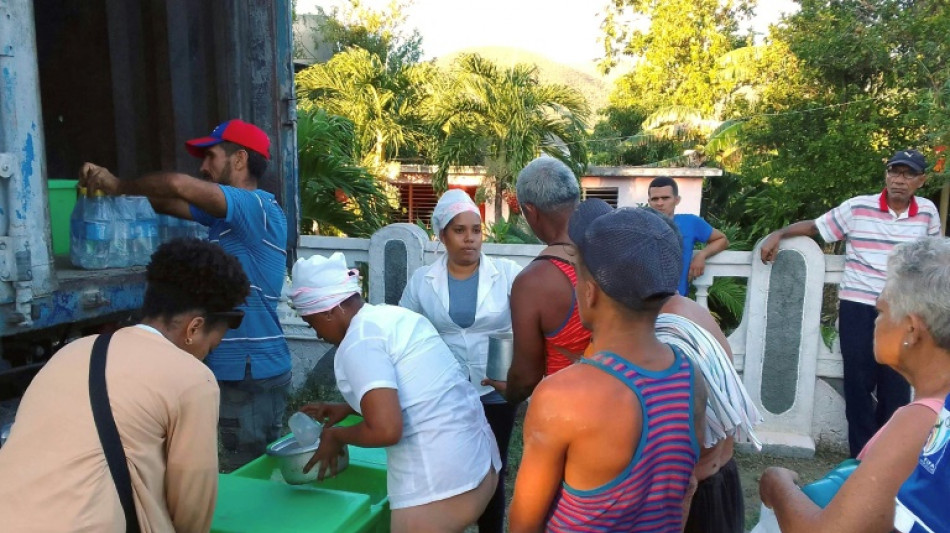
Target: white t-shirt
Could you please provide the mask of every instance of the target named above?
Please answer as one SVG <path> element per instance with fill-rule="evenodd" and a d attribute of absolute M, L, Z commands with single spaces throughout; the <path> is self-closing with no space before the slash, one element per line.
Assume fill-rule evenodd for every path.
<path fill-rule="evenodd" d="M 387 449 L 388 490 L 391 508 L 396 509 L 416 506 L 452 497 L 477 487 L 492 466 L 500 471 L 501 463 L 496 442 L 486 419 L 477 393 L 451 352 L 432 325 L 422 316 L 400 307 L 365 304 L 354 317 L 335 357 L 335 373 L 338 386 L 346 402 L 359 413 L 361 397 L 371 390 L 379 388 L 396 388 L 403 417 L 403 432 L 400 441 Z"/>

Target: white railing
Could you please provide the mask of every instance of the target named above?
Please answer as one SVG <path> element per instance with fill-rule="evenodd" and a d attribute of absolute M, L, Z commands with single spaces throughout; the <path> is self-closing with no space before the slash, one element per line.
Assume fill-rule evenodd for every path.
<path fill-rule="evenodd" d="M 840 281 L 844 263 L 843 257 L 825 255 L 812 240 L 799 237 L 784 241 L 775 266 L 764 265 L 758 258 L 758 250 L 723 252 L 708 260 L 704 274 L 695 281 L 698 303 L 707 306 L 710 287 L 716 277 L 743 278 L 748 286 L 742 322 L 728 337 L 737 367 L 752 398 L 759 406 L 766 422 L 760 427 L 760 437 L 778 453 L 808 454 L 814 452 L 815 442 L 823 439 L 840 444 L 843 437 L 843 409 L 840 397 L 829 384 L 819 378 L 841 378 L 841 359 L 835 342 L 830 350 L 822 340 L 820 323 L 824 286 Z M 407 224 L 395 224 L 379 230 L 371 239 L 358 239 L 306 236 L 299 238 L 298 257 L 343 252 L 351 265 L 367 263 L 369 272 L 369 300 L 374 303 L 397 301 L 414 269 L 434 261 L 442 250 L 440 243 L 434 242 L 418 227 Z M 544 247 L 536 245 L 485 244 L 482 249 L 487 255 L 507 258 L 526 266 Z M 286 334 L 296 342 L 314 338 L 288 308 L 281 314 Z M 313 349 L 295 351 L 303 361 Z"/>
<path fill-rule="evenodd" d="M 696 301 L 708 309 L 709 289 L 716 277 L 742 278 L 746 280 L 751 276 L 753 261 L 758 261 L 751 251 L 724 251 L 707 260 L 704 274 L 692 282 L 696 288 Z M 314 254 L 329 255 L 335 252 L 343 252 L 350 264 L 369 263 L 370 239 L 329 237 L 321 236 L 300 236 L 298 250 L 298 257 L 304 258 Z M 543 245 L 526 245 L 485 243 L 482 248 L 486 255 L 511 259 L 524 267 L 543 250 Z M 817 376 L 828 378 L 842 378 L 842 372 L 840 352 L 836 340 L 830 349 L 822 343 L 817 349 Z M 734 353 L 736 369 L 741 372 L 744 366 L 746 330 L 745 316 L 743 321 L 728 338 Z M 835 285 L 839 283 L 844 266 L 844 257 L 837 255 L 825 255 L 825 284 Z M 425 244 L 424 264 L 431 263 L 444 249 L 438 241 L 430 241 Z M 820 321 L 820 315 L 805 319 Z"/>

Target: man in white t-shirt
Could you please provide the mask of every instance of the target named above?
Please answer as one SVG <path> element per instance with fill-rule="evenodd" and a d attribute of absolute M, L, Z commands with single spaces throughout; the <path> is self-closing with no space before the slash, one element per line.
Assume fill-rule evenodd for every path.
<path fill-rule="evenodd" d="M 887 257 L 897 244 L 940 234 L 941 228 L 938 211 L 931 201 L 913 195 L 926 181 L 926 160 L 920 152 L 908 149 L 896 152 L 886 165 L 885 188 L 881 193 L 854 197 L 816 219 L 797 222 L 767 235 L 761 249 L 762 262 L 774 261 L 778 253 L 780 240 L 786 237 L 820 235 L 825 242 L 846 240 L 845 267 L 839 291 L 839 334 L 844 374 L 844 387 L 851 457 L 856 457 L 867 442 L 897 409 L 907 404 L 910 398 L 910 387 L 904 378 L 890 368 L 875 362 L 873 352 L 874 323 L 877 316 L 875 304 L 885 283 Z"/>

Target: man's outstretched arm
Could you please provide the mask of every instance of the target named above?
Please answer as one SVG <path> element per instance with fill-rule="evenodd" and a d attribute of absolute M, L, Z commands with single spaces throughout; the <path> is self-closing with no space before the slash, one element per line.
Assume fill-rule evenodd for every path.
<path fill-rule="evenodd" d="M 216 218 L 224 218 L 227 214 L 227 200 L 219 185 L 183 174 L 170 172 L 161 172 L 149 174 L 137 179 L 120 180 L 106 169 L 91 163 L 85 163 L 80 173 L 80 184 L 93 191 L 100 190 L 110 195 L 129 195 L 144 196 L 156 200 L 160 211 L 177 216 L 183 215 L 181 204 L 175 204 L 173 200 L 179 200 L 195 206 Z"/>

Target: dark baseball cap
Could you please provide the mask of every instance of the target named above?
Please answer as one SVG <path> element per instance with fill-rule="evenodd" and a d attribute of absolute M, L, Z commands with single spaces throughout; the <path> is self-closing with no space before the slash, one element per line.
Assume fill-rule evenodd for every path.
<path fill-rule="evenodd" d="M 571 217 L 568 230 L 571 239 L 577 247 L 585 265 L 600 288 L 612 299 L 633 310 L 644 310 L 646 303 L 671 296 L 676 293 L 682 269 L 681 245 L 675 233 L 666 222 L 657 215 L 640 208 L 613 208 L 601 199 L 590 199 L 581 203 Z"/>
<path fill-rule="evenodd" d="M 231 142 L 250 150 L 255 151 L 269 160 L 270 156 L 269 148 L 270 144 L 269 138 L 265 132 L 256 126 L 238 119 L 232 119 L 218 125 L 208 136 L 190 140 L 185 143 L 187 151 L 194 157 L 203 158 L 205 154 L 206 149 L 225 141 Z"/>
<path fill-rule="evenodd" d="M 895 165 L 904 165 L 909 167 L 918 173 L 923 173 L 927 167 L 927 163 L 925 157 L 919 151 L 911 149 L 896 152 L 887 162 L 886 166 L 889 168 Z"/>

